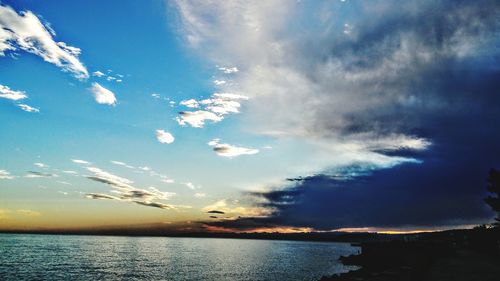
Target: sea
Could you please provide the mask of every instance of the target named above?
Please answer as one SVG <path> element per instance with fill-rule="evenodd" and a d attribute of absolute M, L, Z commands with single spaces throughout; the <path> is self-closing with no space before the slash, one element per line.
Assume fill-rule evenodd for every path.
<path fill-rule="evenodd" d="M 0 280 L 177 280 L 319 280 L 322 276 L 345 272 L 356 268 L 343 265 L 337 260 L 341 256 L 357 253 L 361 250 L 347 243 L 334 243 L 291 241 L 235 239 L 199 238 L 141 237 L 60 235 L 10 234 L 0 234 Z"/>

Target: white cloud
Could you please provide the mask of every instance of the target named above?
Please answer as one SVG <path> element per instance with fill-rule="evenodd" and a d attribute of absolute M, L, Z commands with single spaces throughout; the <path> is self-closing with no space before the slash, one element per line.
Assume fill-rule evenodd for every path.
<path fill-rule="evenodd" d="M 10 174 L 11 173 L 5 170 L 0 170 L 0 179 L 11 179 L 15 178 Z"/>
<path fill-rule="evenodd" d="M 213 82 L 216 86 L 220 86 L 226 84 L 226 81 L 224 80 L 214 80 Z"/>
<path fill-rule="evenodd" d="M 37 108 L 32 107 L 26 104 L 18 104 L 16 105 L 24 111 L 32 113 L 37 113 L 41 111 Z"/>
<path fill-rule="evenodd" d="M 182 101 L 181 104 L 188 107 L 197 108 L 202 106 L 204 110 L 192 111 L 182 111 L 176 119 L 180 125 L 184 125 L 188 124 L 193 127 L 200 128 L 204 126 L 205 120 L 209 120 L 215 123 L 223 120 L 223 116 L 230 113 L 238 113 L 241 105 L 238 100 L 248 100 L 248 97 L 242 95 L 230 93 L 214 93 L 209 98 L 198 101 L 193 99 Z"/>
<path fill-rule="evenodd" d="M 170 133 L 160 129 L 159 129 L 157 130 L 156 131 L 156 136 L 157 140 L 161 143 L 169 144 L 173 143 L 175 139 L 173 135 Z"/>
<path fill-rule="evenodd" d="M 81 164 L 86 165 L 92 164 L 89 162 L 84 160 L 78 159 L 71 159 L 71 161 L 77 164 Z"/>
<path fill-rule="evenodd" d="M 208 120 L 214 122 L 214 123 L 219 122 L 223 120 L 223 117 L 216 114 L 212 112 L 203 110 L 200 110 L 196 111 L 184 111 L 180 112 L 178 117 L 176 117 L 176 121 L 181 125 L 183 126 L 187 124 L 188 124 L 193 127 L 198 128 L 202 128 L 204 125 L 206 120 Z"/>
<path fill-rule="evenodd" d="M 34 165 L 40 168 L 46 168 L 50 167 L 46 164 L 40 162 L 36 162 L 35 164 L 34 162 Z"/>
<path fill-rule="evenodd" d="M 191 108 L 198 108 L 199 106 L 199 102 L 194 99 L 190 99 L 188 100 L 184 100 L 180 102 L 181 105 Z"/>
<path fill-rule="evenodd" d="M 72 73 L 77 79 L 84 79 L 89 77 L 87 69 L 79 60 L 80 49 L 75 47 L 70 46 L 63 42 L 55 42 L 51 33 L 42 23 L 37 16 L 30 11 L 23 11 L 18 14 L 15 10 L 8 6 L 0 6 L 0 55 L 4 55 L 6 51 L 14 51 L 21 49 L 39 56 L 47 62 L 51 63 L 59 67 L 63 70 Z"/>
<path fill-rule="evenodd" d="M 103 72 L 99 71 L 96 71 L 92 73 L 92 75 L 97 77 L 101 77 L 105 75 Z"/>
<path fill-rule="evenodd" d="M 215 202 L 215 203 L 206 206 L 202 208 L 202 212 L 207 212 L 216 211 L 234 215 L 256 217 L 265 217 L 270 215 L 274 210 L 270 208 L 254 207 L 247 207 L 241 206 L 239 200 L 234 200 L 224 199 Z"/>
<path fill-rule="evenodd" d="M 214 139 L 207 144 L 210 146 L 212 146 L 217 155 L 224 157 L 232 158 L 235 157 L 242 155 L 251 155 L 259 153 L 258 149 L 242 147 L 235 146 L 228 144 L 224 143 L 220 143 L 220 139 Z"/>
<path fill-rule="evenodd" d="M 240 70 L 236 67 L 218 67 L 219 70 L 226 74 L 229 74 L 238 72 Z"/>
<path fill-rule="evenodd" d="M 195 188 L 194 184 L 190 182 L 185 182 L 187 183 L 184 183 L 187 187 L 194 190 Z"/>
<path fill-rule="evenodd" d="M 117 100 L 113 92 L 103 87 L 95 81 L 92 85 L 91 89 L 90 89 L 93 94 L 96 101 L 96 102 L 100 104 L 115 105 Z"/>
<path fill-rule="evenodd" d="M 63 173 L 68 174 L 74 175 L 79 174 L 75 171 L 69 170 L 66 170 L 62 171 Z"/>
<path fill-rule="evenodd" d="M 112 160 L 113 161 L 109 161 L 112 163 L 116 165 L 123 166 L 130 169 L 134 169 L 135 167 L 128 164 L 124 162 Z"/>
<path fill-rule="evenodd" d="M 93 176 L 89 177 L 93 180 L 111 185 L 111 186 L 116 187 L 120 189 L 132 189 L 134 188 L 130 185 L 134 182 L 130 180 L 122 177 L 117 176 L 113 174 L 96 167 L 87 167 L 87 170 L 93 173 Z"/>
<path fill-rule="evenodd" d="M 206 194 L 204 193 L 196 193 L 195 192 L 194 197 L 198 198 L 202 198 L 206 196 Z"/>
<path fill-rule="evenodd" d="M 28 97 L 24 91 L 19 91 L 13 90 L 6 86 L 2 85 L 0 85 L 0 98 L 10 99 L 11 100 L 15 100 L 13 101 L 24 99 Z"/>
<path fill-rule="evenodd" d="M 162 182 L 170 184 L 176 182 L 172 179 L 168 178 L 162 178 L 161 180 Z"/>
<path fill-rule="evenodd" d="M 154 94 L 151 94 L 151 98 L 152 97 L 156 99 L 160 99 L 161 98 L 160 94 L 156 93 L 152 93 Z"/>
<path fill-rule="evenodd" d="M 243 99 L 247 101 L 248 97 L 236 94 L 228 93 L 214 93 L 211 98 L 200 101 L 200 103 L 204 105 L 204 109 L 215 113 L 221 115 L 225 115 L 231 113 L 239 113 L 239 109 L 241 105 L 237 100 Z"/>

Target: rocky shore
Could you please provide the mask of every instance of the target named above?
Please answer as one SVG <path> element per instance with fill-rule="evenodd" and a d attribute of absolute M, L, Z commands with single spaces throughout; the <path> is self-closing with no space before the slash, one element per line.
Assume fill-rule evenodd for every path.
<path fill-rule="evenodd" d="M 362 254 L 339 258 L 346 265 L 354 265 L 362 267 L 357 270 L 338 275 L 323 277 L 320 281 L 342 281 L 361 280 L 384 281 L 417 281 L 421 280 L 442 281 L 448 280 L 459 281 L 495 281 L 500 280 L 500 228 L 492 229 L 481 228 L 472 230 L 459 230 L 434 233 L 405 235 L 391 241 L 361 243 Z"/>

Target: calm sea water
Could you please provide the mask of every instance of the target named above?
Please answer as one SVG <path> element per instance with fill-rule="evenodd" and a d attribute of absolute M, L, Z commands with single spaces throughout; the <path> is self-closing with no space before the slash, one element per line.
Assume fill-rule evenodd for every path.
<path fill-rule="evenodd" d="M 349 255 L 360 250 L 345 243 L 331 243 L 226 239 L 140 237 L 82 236 L 37 235 L 0 234 L 0 280 L 317 280 L 324 275 L 344 272 L 352 269 L 341 264 L 336 260 L 342 255 Z"/>

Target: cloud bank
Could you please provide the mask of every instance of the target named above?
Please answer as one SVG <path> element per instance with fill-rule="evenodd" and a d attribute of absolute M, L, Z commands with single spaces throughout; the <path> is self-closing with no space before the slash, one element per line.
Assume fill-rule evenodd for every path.
<path fill-rule="evenodd" d="M 489 167 L 500 166 L 500 133 L 494 124 L 500 123 L 499 69 L 500 7 L 494 0 L 466 1 L 385 1 L 310 3 L 275 0 L 262 2 L 237 1 L 199 3 L 195 1 L 175 1 L 180 17 L 180 29 L 189 44 L 208 60 L 218 65 L 238 65 L 231 85 L 225 85 L 227 91 L 241 93 L 249 97 L 246 114 L 241 118 L 247 127 L 255 132 L 277 138 L 290 138 L 314 144 L 331 155 L 331 162 L 313 176 L 297 182 L 270 187 L 268 192 L 256 196 L 264 199 L 278 211 L 267 218 L 234 220 L 241 227 L 277 224 L 318 227 L 323 229 L 356 226 L 400 226 L 405 223 L 418 225 L 459 224 L 466 220 L 475 222 L 489 219 L 488 212 L 482 210 L 480 199 L 484 194 L 483 182 Z M 406 221 L 400 209 L 406 206 L 411 210 Z M 352 167 L 363 176 L 351 175 Z M 338 177 L 350 180 L 338 183 Z"/>

